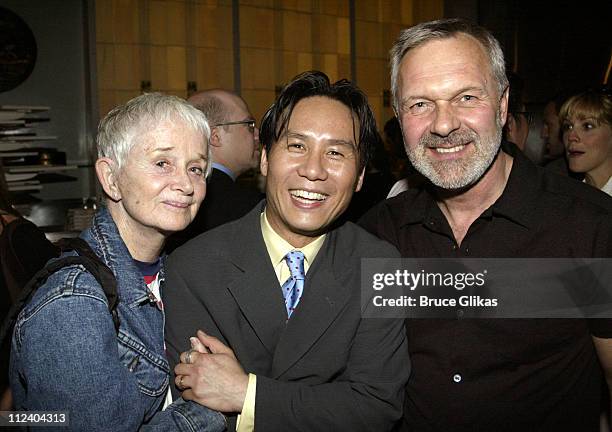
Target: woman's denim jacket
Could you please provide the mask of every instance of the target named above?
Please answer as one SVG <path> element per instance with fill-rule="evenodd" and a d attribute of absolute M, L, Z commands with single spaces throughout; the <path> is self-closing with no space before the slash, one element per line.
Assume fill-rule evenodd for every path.
<path fill-rule="evenodd" d="M 66 267 L 51 276 L 20 314 L 13 335 L 11 354 L 10 378 L 16 409 L 34 411 L 62 411 L 68 413 L 70 431 L 134 431 L 139 430 L 168 431 L 221 431 L 225 429 L 225 420 L 222 415 L 197 404 L 179 399 L 165 410 L 161 410 L 168 389 L 170 372 L 164 349 L 164 314 L 150 298 L 143 278 L 133 261 L 108 211 L 103 207 L 95 216 L 91 227 L 80 234 L 113 272 L 117 280 L 119 299 L 117 308 L 120 324 L 118 335 L 115 329 L 104 292 L 93 276 L 81 266 Z M 159 276 L 163 282 L 163 268 Z"/>

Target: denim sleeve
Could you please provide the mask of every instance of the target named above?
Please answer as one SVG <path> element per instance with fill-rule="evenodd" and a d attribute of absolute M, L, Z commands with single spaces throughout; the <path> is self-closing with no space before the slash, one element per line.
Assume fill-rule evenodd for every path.
<path fill-rule="evenodd" d="M 192 432 L 218 432 L 225 431 L 227 426 L 225 418 L 222 414 L 218 413 L 191 401 L 186 401 L 181 398 L 179 398 L 166 408 L 166 410 L 155 415 L 147 425 L 143 425 L 139 430 L 145 432 L 179 431 Z"/>
<path fill-rule="evenodd" d="M 151 431 L 221 431 L 225 429 L 225 421 L 222 415 L 190 402 L 177 401 L 166 410 L 151 417 L 151 397 L 140 393 L 136 380 L 119 359 L 116 334 L 106 303 L 98 297 L 95 289 L 83 289 L 79 293 L 63 294 L 41 303 L 22 317 L 15 329 L 13 340 L 11 366 L 11 381 L 17 409 L 44 411 L 63 411 L 69 414 L 69 427 L 58 428 L 63 431 L 136 431 L 141 429 Z"/>

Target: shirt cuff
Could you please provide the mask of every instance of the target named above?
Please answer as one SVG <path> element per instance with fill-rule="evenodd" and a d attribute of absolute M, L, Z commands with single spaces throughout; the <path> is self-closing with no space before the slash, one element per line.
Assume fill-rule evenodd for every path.
<path fill-rule="evenodd" d="M 250 373 L 245 399 L 241 413 L 237 418 L 236 427 L 236 432 L 254 432 L 255 403 L 256 399 L 256 375 Z"/>

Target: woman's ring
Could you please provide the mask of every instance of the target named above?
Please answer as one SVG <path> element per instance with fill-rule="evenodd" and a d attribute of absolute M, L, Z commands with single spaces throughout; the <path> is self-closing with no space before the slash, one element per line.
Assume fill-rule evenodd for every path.
<path fill-rule="evenodd" d="M 183 385 L 183 381 L 184 375 L 181 375 L 179 379 L 179 386 L 181 389 L 184 388 Z"/>

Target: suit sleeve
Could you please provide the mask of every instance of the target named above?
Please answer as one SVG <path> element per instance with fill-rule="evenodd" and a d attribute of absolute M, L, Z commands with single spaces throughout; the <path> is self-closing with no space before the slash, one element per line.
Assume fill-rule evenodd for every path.
<path fill-rule="evenodd" d="M 162 294 L 166 316 L 165 330 L 166 352 L 170 367 L 170 379 L 173 398 L 180 397 L 180 392 L 174 384 L 174 368 L 180 361 L 180 353 L 191 349 L 189 338 L 195 336 L 198 329 L 201 329 L 207 333 L 219 337 L 219 333 L 208 312 L 205 305 L 201 302 L 187 286 L 181 275 L 181 266 L 171 258 L 168 262 L 165 287 Z"/>
<path fill-rule="evenodd" d="M 378 431 L 391 430 L 395 422 L 401 417 L 404 397 L 404 388 L 410 372 L 410 366 L 404 324 L 403 320 L 371 319 L 362 319 L 351 349 L 349 360 L 344 372 L 336 381 L 318 385 L 308 385 L 292 382 L 283 382 L 262 376 L 257 377 L 255 420 L 255 429 L 259 432 L 284 430 L 301 431 Z"/>

